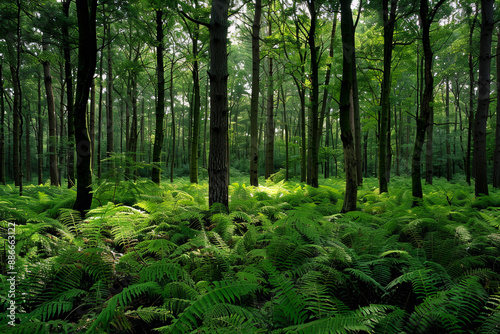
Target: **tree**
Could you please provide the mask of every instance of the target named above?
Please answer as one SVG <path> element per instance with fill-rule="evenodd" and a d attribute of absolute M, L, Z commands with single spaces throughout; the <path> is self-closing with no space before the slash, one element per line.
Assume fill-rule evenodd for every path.
<path fill-rule="evenodd" d="M 500 36 L 500 27 L 498 27 L 497 36 L 496 55 L 496 82 L 497 90 L 496 113 L 496 128 L 495 143 L 494 156 L 493 179 L 493 187 L 500 188 L 500 97 Z"/>
<path fill-rule="evenodd" d="M 383 0 L 383 13 L 382 11 L 384 26 L 383 30 L 384 40 L 384 66 L 381 93 L 381 102 L 380 125 L 379 141 L 378 150 L 379 154 L 378 165 L 379 193 L 388 192 L 388 173 L 391 172 L 387 170 L 387 145 L 390 140 L 389 120 L 390 112 L 391 73 L 394 30 L 396 18 L 397 0 Z"/>
<path fill-rule="evenodd" d="M 274 112 L 274 91 L 273 68 L 273 62 L 272 47 L 268 55 L 268 66 L 267 87 L 266 124 L 265 147 L 265 178 L 268 179 L 274 172 L 274 139 L 275 135 Z M 273 6 L 271 1 L 269 5 L 269 9 L 267 21 L 268 25 L 268 36 L 272 38 L 272 28 L 271 11 Z"/>
<path fill-rule="evenodd" d="M 165 104 L 165 82 L 164 75 L 163 52 L 164 47 L 163 42 L 164 35 L 163 28 L 163 13 L 161 9 L 157 9 L 156 12 L 156 60 L 157 82 L 157 90 L 156 111 L 155 115 L 156 119 L 155 132 L 155 137 L 153 151 L 153 159 L 152 181 L 160 185 L 161 168 L 160 166 L 161 158 L 161 153 L 163 142 L 163 123 Z"/>
<path fill-rule="evenodd" d="M 421 0 L 419 14 L 422 32 L 422 41 L 424 53 L 424 80 L 425 84 L 422 102 L 420 109 L 420 113 L 417 119 L 416 138 L 415 140 L 411 166 L 412 188 L 412 194 L 414 198 L 418 199 L 423 197 L 423 193 L 421 181 L 421 170 L 420 163 L 423 144 L 427 127 L 431 118 L 431 104 L 433 97 L 433 88 L 434 77 L 432 71 L 433 53 L 430 40 L 430 27 L 438 10 L 445 0 L 439 0 L 430 12 L 428 0 Z"/>
<path fill-rule="evenodd" d="M 486 128 L 489 112 L 490 90 L 491 52 L 491 47 L 494 23 L 493 16 L 493 6 L 494 0 L 481 0 L 482 17 L 480 41 L 479 69 L 478 88 L 478 104 L 475 118 L 474 135 L 474 152 L 475 174 L 475 196 L 489 195 L 488 187 L 487 172 L 486 137 Z"/>
<path fill-rule="evenodd" d="M 346 212 L 356 210 L 357 202 L 357 164 L 354 145 L 354 139 L 353 132 L 351 128 L 350 113 L 352 106 L 352 84 L 354 67 L 353 54 L 355 45 L 354 40 L 354 28 L 351 7 L 351 0 L 341 0 L 341 30 L 343 50 L 343 67 L 339 105 L 340 103 L 340 119 L 341 137 L 343 145 L 345 166 L 346 184 L 343 207 L 341 211 Z"/>
<path fill-rule="evenodd" d="M 4 97 L 3 74 L 3 60 L 0 60 L 0 118 L 0 183 L 4 185 L 6 184 L 5 161 L 5 134 L 4 130 L 5 124 L 5 108 Z"/>
<path fill-rule="evenodd" d="M 227 86 L 228 73 L 227 70 L 227 48 L 228 14 L 229 0 L 212 0 L 211 17 L 209 25 L 210 29 L 210 68 L 208 73 L 210 82 L 210 139 L 208 169 L 209 179 L 209 205 L 211 206 L 215 203 L 219 203 L 228 208 L 228 183 L 229 169 L 227 157 L 228 151 L 227 139 L 228 137 L 228 109 Z"/>
<path fill-rule="evenodd" d="M 260 61 L 259 42 L 262 5 L 261 0 L 255 0 L 255 11 L 252 26 L 252 82 L 251 95 L 250 118 L 251 123 L 250 128 L 251 143 L 250 146 L 250 184 L 253 186 L 258 186 L 258 108 L 259 86 L 260 81 L 259 74 Z"/>
<path fill-rule="evenodd" d="M 74 115 L 75 138 L 77 158 L 77 196 L 73 208 L 83 214 L 90 209 L 92 200 L 91 183 L 92 185 L 91 162 L 92 155 L 90 139 L 87 124 L 87 104 L 95 70 L 97 57 L 96 22 L 96 18 L 97 0 L 76 0 L 79 36 L 78 43 L 78 63 L 77 80 Z"/>
<path fill-rule="evenodd" d="M 50 161 L 49 165 L 51 184 L 53 186 L 58 186 L 59 183 L 57 152 L 56 115 L 55 104 L 52 83 L 51 69 L 49 60 L 47 59 L 48 55 L 46 55 L 42 61 L 44 76 L 44 81 L 46 92 L 47 106 L 49 125 L 49 161 Z M 42 45 L 44 53 L 48 54 L 49 51 L 47 37 L 45 33 L 42 38 Z"/>

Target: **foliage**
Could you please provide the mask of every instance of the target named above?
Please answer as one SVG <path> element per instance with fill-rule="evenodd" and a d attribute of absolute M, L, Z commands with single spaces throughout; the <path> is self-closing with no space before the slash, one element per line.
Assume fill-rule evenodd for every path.
<path fill-rule="evenodd" d="M 23 198 L 8 187 L 1 188 L 3 202 L 16 205 L 2 211 L 0 256 L 5 256 L 8 222 L 16 223 L 17 326 L 1 325 L 0 331 L 7 333 L 199 333 L 487 333 L 497 333 L 500 319 L 500 272 L 498 265 L 500 239 L 497 201 L 500 194 L 493 192 L 488 199 L 475 200 L 461 185 L 438 182 L 426 189 L 427 196 L 420 207 L 412 207 L 412 197 L 404 190 L 408 180 L 392 179 L 390 194 L 379 194 L 375 179 L 367 179 L 359 194 L 359 211 L 341 214 L 342 186 L 339 181 L 325 180 L 318 189 L 291 182 L 269 182 L 258 188 L 236 182 L 231 185 L 231 211 L 208 210 L 205 196 L 207 186 L 181 182 L 156 186 L 147 182 L 129 180 L 128 189 L 137 188 L 126 204 L 96 203 L 85 217 L 59 203 L 73 191 L 42 186 L 27 188 Z M 2 267 L 0 288 L 4 313 L 8 305 L 6 268 Z M 101 199 L 114 197 L 114 186 L 99 189 Z"/>

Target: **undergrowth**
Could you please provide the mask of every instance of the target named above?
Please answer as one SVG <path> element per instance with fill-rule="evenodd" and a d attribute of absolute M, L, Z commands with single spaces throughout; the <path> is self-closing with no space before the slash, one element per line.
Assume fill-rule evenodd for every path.
<path fill-rule="evenodd" d="M 102 182 L 95 189 L 93 207 L 84 218 L 71 209 L 75 191 L 45 186 L 27 187 L 22 198 L 10 187 L 0 187 L 0 301 L 3 316 L 7 314 L 9 284 L 7 271 L 9 223 L 16 223 L 16 327 L 2 321 L 0 332 L 5 333 L 475 333 L 500 333 L 500 193 L 494 190 L 488 198 L 475 199 L 469 186 L 438 181 L 424 187 L 425 197 L 420 206 L 414 208 L 408 179 L 392 179 L 388 194 L 378 194 L 375 179 L 367 179 L 358 194 L 358 211 L 340 214 L 343 197 L 343 181 L 325 179 L 317 189 L 298 183 L 268 182 L 256 188 L 237 181 L 230 186 L 230 212 L 208 207 L 208 184 L 192 185 L 184 180 L 158 187 L 147 181 Z"/>

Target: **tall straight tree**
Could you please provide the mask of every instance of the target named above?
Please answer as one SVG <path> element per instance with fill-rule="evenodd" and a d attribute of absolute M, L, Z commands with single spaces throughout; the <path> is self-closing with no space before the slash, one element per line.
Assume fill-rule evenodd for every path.
<path fill-rule="evenodd" d="M 107 143 L 106 154 L 109 158 L 114 151 L 114 136 L 113 129 L 114 131 L 113 112 L 113 79 L 114 81 L 113 72 L 113 68 L 111 44 L 111 26 L 109 22 L 106 30 L 108 34 L 107 61 L 107 77 L 106 100 L 106 141 Z"/>
<path fill-rule="evenodd" d="M 486 129 L 489 111 L 490 91 L 491 52 L 491 48 L 494 22 L 493 13 L 493 8 L 494 0 L 481 0 L 481 9 L 482 15 L 480 42 L 479 69 L 478 88 L 478 105 L 475 119 L 474 136 L 474 152 L 475 174 L 475 196 L 489 195 L 488 187 L 487 172 L 486 137 Z"/>
<path fill-rule="evenodd" d="M 67 169 L 68 181 L 67 185 L 69 189 L 75 185 L 75 152 L 74 150 L 75 146 L 74 137 L 75 139 L 74 118 L 73 79 L 71 61 L 71 51 L 69 29 L 69 12 L 71 0 L 66 0 L 62 2 L 63 9 L 63 13 L 66 19 L 62 26 L 63 43 L 62 41 L 64 60 L 64 70 L 66 90 L 67 100 L 67 119 L 68 149 L 68 158 Z"/>
<path fill-rule="evenodd" d="M 268 57 L 267 103 L 266 109 L 267 115 L 266 121 L 265 152 L 265 179 L 269 178 L 274 171 L 274 138 L 275 134 L 274 113 L 274 91 L 273 68 L 273 56 L 270 50 Z M 272 35 L 272 28 L 271 11 L 273 6 L 271 1 L 269 5 L 269 9 L 267 21 L 268 21 L 268 36 L 271 37 Z"/>
<path fill-rule="evenodd" d="M 49 145 L 48 149 L 49 157 L 49 167 L 51 183 L 52 186 L 59 186 L 57 147 L 56 122 L 56 116 L 55 103 L 52 85 L 52 80 L 50 64 L 47 56 L 42 62 L 44 75 L 44 81 L 46 92 L 47 109 L 49 125 L 49 136 L 48 141 Z M 49 50 L 47 37 L 45 33 L 42 38 L 42 46 L 44 53 L 48 54 Z"/>
<path fill-rule="evenodd" d="M 341 0 L 341 30 L 343 50 L 343 66 L 340 97 L 340 121 L 341 137 L 343 144 L 346 180 L 346 186 L 343 206 L 341 211 L 346 212 L 356 210 L 357 202 L 357 163 L 355 153 L 353 132 L 351 127 L 350 112 L 352 105 L 352 84 L 354 67 L 353 54 L 355 46 L 354 39 L 354 28 L 351 7 L 351 0 Z"/>
<path fill-rule="evenodd" d="M 500 25 L 497 32 L 496 59 L 496 76 L 497 90 L 496 113 L 496 122 L 495 143 L 494 156 L 493 179 L 493 187 L 500 188 L 500 97 L 500 35 Z"/>
<path fill-rule="evenodd" d="M 211 206 L 215 203 L 219 203 L 228 208 L 228 191 L 229 169 L 227 156 L 228 152 L 228 107 L 227 84 L 228 75 L 227 66 L 227 47 L 228 15 L 229 0 L 212 0 L 211 17 L 209 25 L 210 29 L 210 68 L 208 73 L 210 81 L 210 139 L 208 169 L 209 179 L 209 205 Z"/>
<path fill-rule="evenodd" d="M 152 181 L 157 184 L 160 184 L 161 168 L 160 169 L 161 157 L 161 153 L 163 142 L 163 124 L 165 104 L 165 83 L 164 74 L 163 51 L 164 47 L 163 42 L 164 37 L 163 26 L 163 13 L 161 9 L 156 10 L 156 50 L 157 70 L 156 68 L 157 76 L 157 90 L 156 111 L 155 138 L 153 150 L 153 160 Z"/>
<path fill-rule="evenodd" d="M 96 28 L 96 18 L 97 0 L 76 0 L 79 33 L 78 46 L 78 62 L 77 81 L 74 114 L 75 139 L 77 158 L 77 196 L 73 208 L 83 214 L 90 209 L 92 200 L 91 183 L 92 183 L 91 162 L 92 155 L 90 139 L 87 124 L 87 105 L 96 65 L 97 51 Z"/>
<path fill-rule="evenodd" d="M 313 187 L 318 187 L 318 162 L 319 140 L 319 134 L 318 130 L 319 126 L 318 114 L 319 108 L 319 57 L 318 52 L 319 50 L 316 45 L 317 10 L 315 0 L 308 0 L 307 4 L 311 19 L 309 32 L 308 33 L 308 42 L 311 54 L 310 56 L 311 60 L 311 87 L 312 85 L 310 100 L 311 98 L 311 106 L 309 110 L 309 120 L 310 124 L 309 129 L 309 151 L 310 153 L 309 164 L 308 183 Z"/>
<path fill-rule="evenodd" d="M 422 39 L 424 54 L 424 80 L 425 84 L 423 96 L 419 114 L 417 120 L 416 136 L 412 158 L 411 170 L 412 184 L 412 195 L 418 199 L 423 197 L 423 193 L 421 181 L 421 155 L 426 131 L 431 115 L 431 104 L 433 96 L 433 89 L 434 79 L 432 71 L 433 53 L 430 40 L 430 27 L 437 12 L 445 0 L 441 0 L 437 2 L 433 9 L 429 11 L 429 5 L 428 0 L 420 0 L 420 7 L 419 14 L 422 31 Z"/>
<path fill-rule="evenodd" d="M 387 143 L 390 138 L 389 124 L 390 108 L 391 76 L 391 70 L 394 30 L 396 18 L 397 0 L 383 0 L 383 11 L 382 13 L 384 25 L 383 31 L 384 39 L 384 68 L 381 92 L 381 102 L 380 125 L 378 152 L 379 155 L 378 164 L 379 193 L 388 192 L 388 175 L 386 157 L 387 159 Z"/>
<path fill-rule="evenodd" d="M 261 0 L 255 0 L 255 11 L 252 26 L 252 82 L 251 95 L 250 118 L 250 134 L 251 138 L 250 149 L 250 184 L 257 187 L 259 185 L 258 180 L 258 104 L 260 77 L 259 79 L 260 54 L 259 41 L 261 20 L 262 4 Z"/>

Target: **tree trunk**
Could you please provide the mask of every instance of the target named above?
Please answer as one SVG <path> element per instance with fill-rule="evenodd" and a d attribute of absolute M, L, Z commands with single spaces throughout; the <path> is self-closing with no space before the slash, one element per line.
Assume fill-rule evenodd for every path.
<path fill-rule="evenodd" d="M 175 120 L 174 99 L 174 86 L 173 82 L 174 66 L 174 62 L 171 62 L 170 73 L 170 106 L 172 118 L 171 126 L 172 146 L 172 152 L 170 168 L 170 182 L 173 183 L 174 169 L 176 158 L 176 124 Z"/>
<path fill-rule="evenodd" d="M 90 103 L 88 119 L 89 118 L 88 124 L 89 128 L 89 136 L 91 147 L 91 170 L 95 169 L 94 168 L 95 152 L 95 102 L 96 96 L 95 89 L 96 89 L 94 80 L 92 80 L 91 88 L 90 93 Z"/>
<path fill-rule="evenodd" d="M 452 178 L 452 166 L 451 155 L 450 132 L 450 125 L 449 127 L 450 117 L 449 113 L 450 109 L 450 85 L 449 78 L 446 78 L 446 86 L 445 109 L 446 123 L 445 127 L 446 139 L 445 137 L 446 145 L 446 177 L 449 182 Z"/>
<path fill-rule="evenodd" d="M 341 0 L 341 23 L 343 54 L 343 69 L 341 85 L 340 101 L 340 118 L 341 138 L 343 143 L 346 179 L 346 187 L 343 206 L 341 211 L 346 212 L 356 210 L 357 200 L 357 171 L 353 132 L 351 128 L 350 116 L 350 112 L 352 101 L 352 83 L 354 67 L 352 55 L 354 51 L 354 31 L 351 7 L 351 0 Z"/>
<path fill-rule="evenodd" d="M 258 176 L 259 172 L 258 159 L 258 102 L 260 78 L 259 76 L 260 60 L 259 42 L 262 6 L 261 0 L 255 0 L 255 12 L 252 27 L 252 86 L 251 95 L 250 118 L 251 123 L 250 128 L 251 143 L 250 144 L 250 185 L 258 187 Z"/>
<path fill-rule="evenodd" d="M 38 107 L 37 114 L 37 167 L 38 185 L 42 185 L 44 183 L 43 180 L 43 120 L 42 115 L 41 94 L 41 75 L 37 75 L 37 92 L 38 98 L 37 109 Z"/>
<path fill-rule="evenodd" d="M 165 84 L 164 75 L 163 52 L 164 47 L 163 40 L 164 36 L 163 27 L 163 12 L 160 10 L 156 10 L 156 26 L 157 34 L 156 39 L 157 45 L 156 49 L 157 73 L 157 89 L 156 112 L 155 137 L 153 151 L 153 158 L 152 181 L 157 184 L 160 185 L 161 169 L 161 154 L 163 142 L 163 124 L 165 104 Z"/>
<path fill-rule="evenodd" d="M 494 153 L 493 181 L 493 188 L 500 188 L 500 27 L 498 27 L 497 36 L 496 55 L 496 75 L 497 85 L 496 118 L 495 146 Z"/>
<path fill-rule="evenodd" d="M 310 180 L 309 184 L 313 187 L 318 187 L 318 169 L 319 135 L 319 121 L 318 117 L 319 111 L 319 72 L 318 49 L 316 46 L 316 39 L 315 41 L 316 29 L 317 13 L 314 0 L 307 1 L 308 8 L 311 18 L 310 29 L 308 33 L 308 42 L 311 54 L 311 83 L 312 87 L 311 96 L 311 104 L 309 117 L 310 127 L 309 126 L 310 134 L 309 146 L 310 156 Z"/>
<path fill-rule="evenodd" d="M 422 149 L 425 137 L 425 133 L 431 116 L 431 105 L 433 93 L 433 79 L 432 68 L 433 54 L 430 41 L 430 26 L 438 8 L 442 5 L 445 0 L 439 0 L 431 12 L 429 12 L 428 4 L 428 0 L 421 0 L 419 15 L 422 28 L 422 39 L 424 54 L 424 77 L 425 85 L 419 114 L 416 121 L 416 137 L 414 145 L 414 150 L 412 158 L 411 172 L 412 182 L 412 195 L 417 199 L 423 199 L 423 193 L 421 179 L 421 168 L 420 166 Z M 419 204 L 415 199 L 414 204 Z"/>
<path fill-rule="evenodd" d="M 31 129 L 31 118 L 30 101 L 26 100 L 25 102 L 27 107 L 25 114 L 25 120 L 24 122 L 25 128 L 24 132 L 25 136 L 25 172 L 26 170 L 25 178 L 26 182 L 30 184 L 31 178 L 31 143 L 30 139 Z M 56 140 L 56 148 L 57 146 L 57 139 Z M 57 134 L 56 137 L 57 138 Z"/>
<path fill-rule="evenodd" d="M 274 99 L 273 66 L 273 58 L 268 55 L 269 67 L 268 69 L 267 104 L 266 110 L 267 112 L 265 146 L 265 179 L 268 179 L 274 171 L 274 139 L 275 135 L 274 114 Z M 271 14 L 269 11 L 268 20 L 268 36 L 272 36 L 272 29 Z"/>
<path fill-rule="evenodd" d="M 432 95 L 429 110 L 430 110 L 428 124 L 426 130 L 426 166 L 425 179 L 427 184 L 432 184 L 433 182 L 433 140 L 434 118 L 434 109 L 432 105 L 434 101 L 434 97 Z"/>
<path fill-rule="evenodd" d="M 388 133 L 390 133 L 389 127 L 390 107 L 391 78 L 393 41 L 397 6 L 397 0 L 388 0 L 383 0 L 384 41 L 384 68 L 381 92 L 381 102 L 380 125 L 378 152 L 379 154 L 378 165 L 379 193 L 388 192 L 387 164 L 386 160 L 387 156 L 387 147 L 389 138 Z M 389 1 L 390 1 L 390 11 L 389 8 Z"/>
<path fill-rule="evenodd" d="M 114 151 L 114 134 L 113 111 L 113 66 L 111 48 L 111 33 L 110 24 L 108 24 L 107 33 L 110 40 L 107 49 L 107 72 L 106 105 L 106 140 L 107 144 L 106 151 L 106 156 L 109 158 Z M 114 166 L 109 166 L 112 168 Z"/>
<path fill-rule="evenodd" d="M 52 186 L 58 186 L 59 178 L 58 174 L 57 151 L 56 119 L 55 104 L 52 85 L 52 79 L 50 65 L 49 61 L 46 60 L 42 62 L 44 74 L 44 82 L 46 91 L 47 107 L 48 114 L 49 134 L 48 142 L 49 142 L 48 152 L 49 154 L 49 167 L 51 183 Z M 44 34 L 42 46 L 45 53 L 49 53 L 48 47 L 48 43 Z"/>
<path fill-rule="evenodd" d="M 96 55 L 97 51 L 96 34 L 96 16 L 97 0 L 91 0 L 90 4 L 87 0 L 76 0 L 79 32 L 79 47 L 78 60 L 77 83 L 75 103 L 75 116 L 74 120 L 75 130 L 75 137 L 77 156 L 77 196 L 73 208 L 81 213 L 82 217 L 86 211 L 90 209 L 92 200 L 92 191 L 91 156 L 92 156 L 90 139 L 87 126 L 86 112 L 87 110 L 87 103 L 96 65 Z"/>
<path fill-rule="evenodd" d="M 467 149 L 465 165 L 466 181 L 469 185 L 471 184 L 472 170 L 471 162 L 472 140 L 474 117 L 473 108 L 474 110 L 474 74 L 473 51 L 472 47 L 473 41 L 473 35 L 478 14 L 478 10 L 477 8 L 471 25 L 469 31 L 469 53 L 468 57 L 469 69 L 469 99 L 468 126 Z"/>
<path fill-rule="evenodd" d="M 199 27 L 197 23 L 194 28 L 193 37 L 193 43 L 192 47 L 193 57 L 194 58 L 192 74 L 193 78 L 193 105 L 192 112 L 193 116 L 192 125 L 192 135 L 190 163 L 190 183 L 198 183 L 198 169 L 199 143 L 200 121 L 200 93 L 199 72 L 198 49 Z"/>
<path fill-rule="evenodd" d="M 494 21 L 493 14 L 493 8 L 494 0 L 481 0 L 482 15 L 480 44 L 479 67 L 478 90 L 478 105 L 475 119 L 474 136 L 474 151 L 475 173 L 475 196 L 489 195 L 488 187 L 487 172 L 486 132 L 487 123 L 489 110 L 490 94 L 491 48 Z"/>
<path fill-rule="evenodd" d="M 68 188 L 75 186 L 75 139 L 74 116 L 73 84 L 72 68 L 71 63 L 71 52 L 69 31 L 67 22 L 64 22 L 62 26 L 63 43 L 64 65 L 65 80 L 67 100 L 67 120 L 68 126 L 67 130 L 68 140 L 68 153 L 67 162 Z M 66 18 L 69 19 L 69 12 L 71 0 L 65 0 L 63 3 L 63 12 Z"/>
<path fill-rule="evenodd" d="M 227 208 L 229 204 L 228 199 L 228 180 L 229 168 L 227 159 L 228 113 L 227 82 L 228 75 L 227 68 L 227 46 L 228 14 L 229 0 L 213 0 L 212 3 L 210 25 L 210 69 L 208 73 L 210 78 L 210 140 L 208 169 L 209 177 L 209 205 L 211 206 L 215 203 L 220 203 Z"/>

